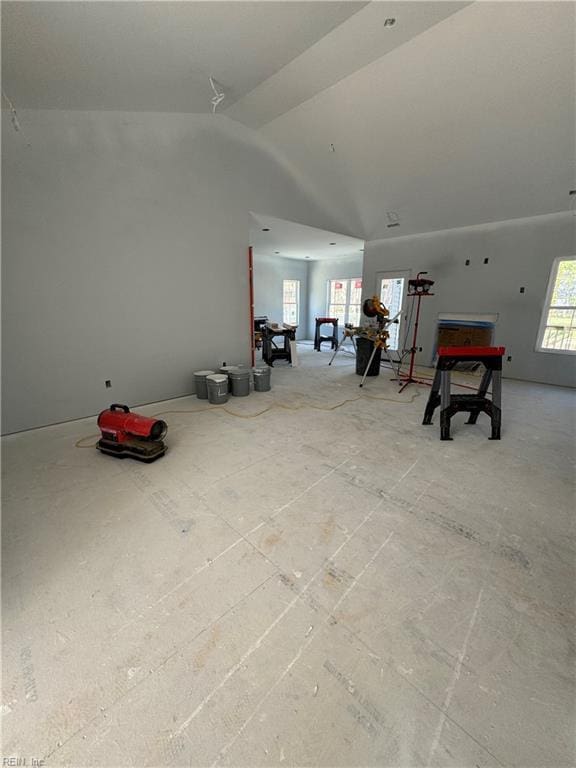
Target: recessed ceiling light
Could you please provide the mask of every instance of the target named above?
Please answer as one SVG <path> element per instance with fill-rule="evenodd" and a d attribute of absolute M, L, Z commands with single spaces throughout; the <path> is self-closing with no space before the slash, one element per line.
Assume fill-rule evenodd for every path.
<path fill-rule="evenodd" d="M 268 228 L 263 228 L 262 230 L 263 232 L 267 232 L 271 230 Z"/>
<path fill-rule="evenodd" d="M 334 246 L 337 244 L 335 242 L 331 242 L 330 244 L 329 242 L 329 245 Z"/>

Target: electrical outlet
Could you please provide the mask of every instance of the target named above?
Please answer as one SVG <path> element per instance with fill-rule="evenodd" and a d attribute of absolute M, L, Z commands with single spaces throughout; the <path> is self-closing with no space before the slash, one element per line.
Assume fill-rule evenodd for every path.
<path fill-rule="evenodd" d="M 105 387 L 107 388 L 111 388 L 111 380 L 106 380 L 105 383 Z"/>
<path fill-rule="evenodd" d="M 490 258 L 486 257 L 483 262 L 484 264 L 488 264 L 489 263 L 489 259 Z"/>
<path fill-rule="evenodd" d="M 525 287 L 520 287 L 520 293 L 525 293 Z"/>
<path fill-rule="evenodd" d="M 507 360 L 508 362 L 512 361 L 512 356 L 510 355 L 507 356 Z"/>
<path fill-rule="evenodd" d="M 466 259 L 465 264 L 466 266 L 470 265 L 470 259 Z"/>

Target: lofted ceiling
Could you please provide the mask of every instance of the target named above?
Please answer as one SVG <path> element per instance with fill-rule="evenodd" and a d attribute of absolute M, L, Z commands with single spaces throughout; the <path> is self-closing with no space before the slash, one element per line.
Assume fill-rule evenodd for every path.
<path fill-rule="evenodd" d="M 574 2 L 485 0 L 478 2 L 383 0 L 364 2 L 234 0 L 219 2 L 99 2 L 2 2 L 3 90 L 16 108 L 33 108 L 195 113 L 211 111 L 210 75 L 220 83 L 225 96 L 217 111 L 256 130 L 287 167 L 291 168 L 315 200 L 348 235 L 373 240 L 557 212 L 569 209 L 568 190 L 576 188 L 576 26 Z"/>
<path fill-rule="evenodd" d="M 208 77 L 216 78 L 218 92 L 226 95 L 217 110 L 251 127 L 259 127 L 397 47 L 463 7 L 467 2 L 408 1 L 314 0 L 271 2 L 264 0 L 185 1 L 151 0 L 145 2 L 85 0 L 81 2 L 54 1 L 2 2 L 3 87 L 15 107 L 28 108 L 196 113 L 211 112 L 213 92 Z"/>
<path fill-rule="evenodd" d="M 402 0 L 394 2 L 376 0 L 366 4 L 344 23 L 338 26 L 228 109 L 225 114 L 252 127 L 259 127 L 286 112 L 365 66 L 390 52 L 469 4 L 468 2 Z"/>
<path fill-rule="evenodd" d="M 3 88 L 15 106 L 23 108 L 181 112 L 199 113 L 211 111 L 212 89 L 209 82 L 210 75 L 217 80 L 226 96 L 220 107 L 220 112 L 248 93 L 367 4 L 355 1 L 337 2 L 236 2 L 173 2 L 169 0 L 130 2 L 87 0 L 80 2 L 41 2 L 2 2 L 2 38 Z"/>
<path fill-rule="evenodd" d="M 576 129 L 575 4 L 571 2 L 503 2 L 479 2 L 469 5 L 387 54 L 270 122 L 261 129 L 294 166 L 306 171 L 316 196 L 333 213 L 344 231 L 372 240 L 565 211 L 570 208 L 569 190 L 576 188 Z M 398 225 L 391 228 L 389 214 Z"/>
<path fill-rule="evenodd" d="M 268 256 L 275 255 L 280 257 L 303 260 L 319 261 L 331 259 L 362 255 L 364 248 L 364 241 L 356 238 L 323 230 L 293 222 L 259 214 L 252 213 L 254 224 L 250 232 L 250 241 L 255 253 Z"/>

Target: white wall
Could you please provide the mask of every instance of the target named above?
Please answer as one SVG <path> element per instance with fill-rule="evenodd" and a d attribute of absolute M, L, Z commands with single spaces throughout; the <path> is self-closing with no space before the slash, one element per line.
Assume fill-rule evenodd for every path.
<path fill-rule="evenodd" d="M 22 130 L 16 134 L 3 110 L 3 432 L 9 432 L 97 413 L 115 400 L 133 405 L 191 393 L 193 385 L 192 371 L 226 361 L 249 363 L 250 342 L 247 261 L 251 209 L 331 230 L 335 225 L 304 192 L 300 179 L 275 157 L 262 137 L 223 116 L 104 112 L 22 111 L 18 114 Z M 112 380 L 112 389 L 104 389 L 105 379 Z"/>
<path fill-rule="evenodd" d="M 438 312 L 498 313 L 499 319 L 496 328 L 496 343 L 504 345 L 512 360 L 504 363 L 504 376 L 567 386 L 576 386 L 576 356 L 535 352 L 535 344 L 551 266 L 555 257 L 576 255 L 576 215 L 567 213 L 524 219 L 366 243 L 364 266 L 364 286 L 366 290 L 376 288 L 376 273 L 381 270 L 410 269 L 414 277 L 418 271 L 428 270 L 430 278 L 435 280 L 434 297 L 422 301 L 419 345 L 424 348 L 416 361 L 427 366 L 431 360 Z M 470 266 L 465 265 L 466 259 L 470 259 Z M 519 293 L 523 285 L 526 292 Z M 488 264 L 482 262 L 487 256 Z"/>
<path fill-rule="evenodd" d="M 299 324 L 296 339 L 307 339 L 308 321 L 308 261 L 284 258 L 279 256 L 254 253 L 254 289 L 255 315 L 266 315 L 270 321 L 282 323 L 283 319 L 283 280 L 300 280 Z"/>
<path fill-rule="evenodd" d="M 327 288 L 329 280 L 341 278 L 345 279 L 362 277 L 363 268 L 363 258 L 362 253 L 345 258 L 315 261 L 310 263 L 309 274 L 309 313 L 308 338 L 313 339 L 315 331 L 315 318 L 325 316 L 328 309 L 327 304 Z M 363 292 L 363 297 L 369 295 Z M 339 327 L 339 336 L 342 331 Z"/>

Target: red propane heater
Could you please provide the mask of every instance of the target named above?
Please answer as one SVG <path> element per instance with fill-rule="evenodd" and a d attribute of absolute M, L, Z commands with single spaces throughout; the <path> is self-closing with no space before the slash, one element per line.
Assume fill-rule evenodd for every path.
<path fill-rule="evenodd" d="M 112 404 L 109 409 L 103 411 L 99 414 L 97 422 L 102 435 L 96 446 L 101 452 L 121 458 L 130 457 L 146 462 L 150 462 L 160 457 L 166 452 L 167 448 L 163 440 L 167 432 L 167 425 L 164 421 L 131 412 L 128 406 L 119 404 Z"/>

